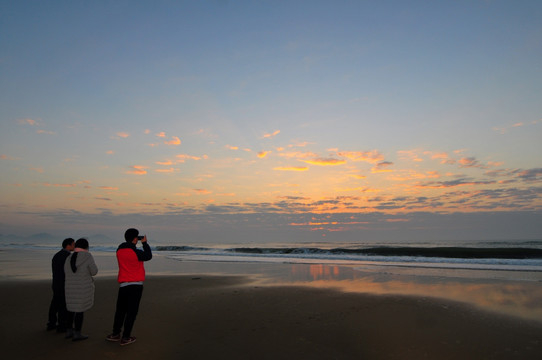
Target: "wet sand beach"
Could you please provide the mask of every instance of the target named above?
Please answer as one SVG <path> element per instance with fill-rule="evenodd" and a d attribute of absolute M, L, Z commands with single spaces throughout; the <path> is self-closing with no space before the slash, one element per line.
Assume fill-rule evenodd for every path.
<path fill-rule="evenodd" d="M 81 342 L 66 341 L 61 334 L 45 331 L 47 311 L 51 295 L 50 282 L 43 280 L 13 280 L 0 282 L 2 297 L 0 304 L 4 314 L 1 329 L 2 348 L 5 358 L 41 359 L 243 359 L 540 359 L 542 355 L 542 323 L 489 312 L 461 303 L 418 297 L 345 293 L 335 290 L 304 287 L 285 287 L 259 286 L 242 277 L 192 276 L 148 276 L 140 309 L 133 333 L 137 338 L 136 343 L 124 347 L 104 340 L 111 328 L 118 285 L 113 277 L 96 279 L 95 306 L 85 314 L 83 330 L 91 338 Z"/>

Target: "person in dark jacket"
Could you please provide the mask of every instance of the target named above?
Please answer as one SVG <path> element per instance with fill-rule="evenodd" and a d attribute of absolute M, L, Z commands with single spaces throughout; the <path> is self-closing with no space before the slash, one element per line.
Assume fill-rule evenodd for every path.
<path fill-rule="evenodd" d="M 74 249 L 75 245 L 75 242 L 73 238 L 66 238 L 62 243 L 62 249 L 55 254 L 52 259 L 52 283 L 53 297 L 49 309 L 47 328 L 48 331 L 56 329 L 58 333 L 66 331 L 67 323 L 67 312 L 65 298 L 65 281 L 64 264 L 66 259 Z"/>
<path fill-rule="evenodd" d="M 148 244 L 146 236 L 139 236 L 139 230 L 132 228 L 125 231 L 125 242 L 119 245 L 116 254 L 119 269 L 118 274 L 118 282 L 120 286 L 118 294 L 112 334 L 107 336 L 105 340 L 112 341 L 120 341 L 120 345 L 128 345 L 136 341 L 135 337 L 131 336 L 131 332 L 137 315 L 142 294 L 145 275 L 144 262 L 150 260 L 152 256 L 151 248 Z M 143 249 L 139 249 L 135 246 L 140 239 Z M 124 330 L 121 338 L 121 331 L 124 326 Z"/>

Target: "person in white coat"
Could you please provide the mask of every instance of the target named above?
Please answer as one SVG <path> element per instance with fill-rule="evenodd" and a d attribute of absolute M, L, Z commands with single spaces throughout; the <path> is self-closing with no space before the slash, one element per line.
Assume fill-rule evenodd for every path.
<path fill-rule="evenodd" d="M 93 306 L 94 300 L 94 289 L 95 289 L 93 276 L 97 274 L 98 270 L 92 255 L 88 250 L 90 245 L 86 239 L 82 238 L 75 241 L 75 250 L 66 260 L 64 267 L 65 273 L 65 288 L 66 306 L 68 313 L 68 322 L 66 338 L 72 338 L 73 341 L 85 340 L 89 337 L 81 334 L 81 332 L 84 316 L 84 312 L 88 310 Z"/>

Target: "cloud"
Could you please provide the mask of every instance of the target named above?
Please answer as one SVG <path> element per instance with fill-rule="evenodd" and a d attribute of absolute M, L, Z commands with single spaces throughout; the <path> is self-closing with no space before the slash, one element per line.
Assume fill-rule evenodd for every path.
<path fill-rule="evenodd" d="M 393 165 L 393 163 L 388 161 L 384 161 L 386 162 L 381 162 L 374 166 L 371 170 L 372 174 L 373 173 L 390 172 L 394 170 L 388 169 L 388 167 L 392 165 Z"/>
<path fill-rule="evenodd" d="M 464 179 L 459 179 L 450 181 L 432 182 L 425 183 L 416 185 L 416 187 L 429 188 L 444 188 L 460 186 L 484 185 L 488 185 L 497 183 L 494 181 L 469 181 L 463 178 Z"/>
<path fill-rule="evenodd" d="M 261 151 L 256 155 L 260 158 L 264 158 L 271 152 L 269 151 Z"/>
<path fill-rule="evenodd" d="M 187 154 L 179 154 L 175 156 L 178 160 L 178 162 L 183 162 L 187 159 L 193 160 L 197 161 L 202 159 L 208 159 L 208 157 L 207 155 L 203 155 L 203 157 L 189 155 Z"/>
<path fill-rule="evenodd" d="M 158 165 L 161 165 L 166 166 L 171 165 L 174 163 L 170 160 L 165 160 L 167 161 L 160 161 L 154 162 Z"/>
<path fill-rule="evenodd" d="M 161 138 L 165 138 L 166 136 L 165 132 L 160 132 L 154 135 L 156 135 L 156 136 Z"/>
<path fill-rule="evenodd" d="M 36 133 L 41 134 L 53 135 L 56 133 L 52 131 L 41 130 L 37 130 Z"/>
<path fill-rule="evenodd" d="M 213 192 L 206 189 L 194 189 L 192 190 L 199 194 L 206 195 L 206 194 L 210 194 Z"/>
<path fill-rule="evenodd" d="M 130 137 L 130 134 L 126 132 L 121 131 L 117 133 L 116 132 L 115 136 L 112 137 L 112 139 L 116 139 L 120 138 L 127 139 L 125 138 Z"/>
<path fill-rule="evenodd" d="M 417 162 L 422 162 L 423 160 L 418 154 L 418 150 L 399 150 L 401 151 L 397 151 L 398 156 L 403 159 L 406 159 Z"/>
<path fill-rule="evenodd" d="M 464 157 L 466 158 L 461 158 L 458 162 L 460 167 L 467 168 L 473 167 L 477 167 L 479 168 L 484 166 L 477 161 L 474 157 Z"/>
<path fill-rule="evenodd" d="M 228 145 L 225 145 L 226 148 L 230 150 L 238 150 L 239 148 L 240 147 Z"/>
<path fill-rule="evenodd" d="M 107 153 L 105 154 L 112 155 L 115 153 L 113 150 L 109 150 L 105 152 Z"/>
<path fill-rule="evenodd" d="M 344 160 L 337 159 L 331 158 L 315 158 L 317 159 L 304 160 L 300 160 L 309 164 L 321 166 L 333 166 L 345 164 L 347 162 Z"/>
<path fill-rule="evenodd" d="M 445 152 L 440 152 L 436 153 L 429 151 L 427 151 L 423 154 L 431 156 L 431 159 L 436 160 L 440 160 L 441 165 L 442 164 L 447 164 L 452 165 L 456 163 L 456 160 L 450 157 L 450 155 Z"/>
<path fill-rule="evenodd" d="M 156 169 L 155 172 L 162 173 L 172 173 L 180 171 L 178 168 L 170 168 L 168 169 Z"/>
<path fill-rule="evenodd" d="M 0 154 L 0 159 L 3 160 L 14 160 L 16 159 L 12 157 L 4 154 L 2 154 L 1 156 Z"/>
<path fill-rule="evenodd" d="M 518 177 L 525 180 L 529 181 L 538 180 L 542 178 L 542 168 L 536 168 L 532 169 L 524 170 L 518 173 Z"/>
<path fill-rule="evenodd" d="M 355 174 L 351 174 L 348 176 L 358 179 L 365 179 L 366 177 L 365 175 Z"/>
<path fill-rule="evenodd" d="M 525 126 L 525 123 L 521 122 L 519 122 L 511 125 L 500 127 L 494 127 L 493 130 L 503 134 L 507 133 L 510 129 L 514 128 L 521 127 Z M 537 122 L 532 122 L 535 123 Z"/>
<path fill-rule="evenodd" d="M 272 133 L 264 134 L 264 136 L 262 137 L 266 138 L 270 138 L 274 137 L 280 133 L 280 130 L 277 130 Z"/>
<path fill-rule="evenodd" d="M 144 166 L 136 165 L 129 167 L 134 170 L 130 170 L 125 173 L 130 174 L 139 175 L 143 175 L 147 174 L 147 173 L 146 169 L 149 167 Z"/>
<path fill-rule="evenodd" d="M 98 188 L 100 189 L 114 191 L 118 190 L 118 187 L 106 186 L 99 186 Z"/>
<path fill-rule="evenodd" d="M 280 156 L 288 158 L 306 159 L 309 158 L 316 158 L 319 156 L 315 153 L 311 152 L 286 152 L 284 153 L 280 153 L 279 156 Z"/>
<path fill-rule="evenodd" d="M 288 145 L 288 147 L 292 148 L 295 147 L 305 147 L 311 144 L 315 144 L 311 142 L 303 141 L 305 142 L 300 142 L 293 144 Z"/>
<path fill-rule="evenodd" d="M 167 145 L 174 145 L 176 146 L 181 144 L 181 140 L 177 137 L 176 136 L 172 136 L 172 140 L 163 142 Z"/>
<path fill-rule="evenodd" d="M 388 177 L 388 179 L 396 181 L 406 181 L 415 179 L 438 178 L 441 176 L 438 172 L 434 171 L 419 172 L 414 170 L 402 170 L 397 173 Z"/>
<path fill-rule="evenodd" d="M 26 119 L 18 119 L 17 122 L 18 124 L 23 125 L 38 126 L 38 122 L 39 121 L 28 118 L 24 118 Z"/>
<path fill-rule="evenodd" d="M 310 168 L 306 167 L 301 167 L 301 166 L 299 167 L 277 167 L 273 168 L 273 170 L 280 171 L 306 171 Z"/>
<path fill-rule="evenodd" d="M 57 183 L 53 184 L 46 182 L 48 183 L 43 183 L 44 186 L 49 187 L 62 187 L 66 188 L 71 187 L 76 187 L 76 184 L 61 184 Z"/>
<path fill-rule="evenodd" d="M 384 160 L 384 156 L 376 150 L 370 151 L 339 151 L 336 153 L 338 156 L 345 157 L 353 161 L 363 161 L 371 163 L 376 163 L 380 161 Z"/>

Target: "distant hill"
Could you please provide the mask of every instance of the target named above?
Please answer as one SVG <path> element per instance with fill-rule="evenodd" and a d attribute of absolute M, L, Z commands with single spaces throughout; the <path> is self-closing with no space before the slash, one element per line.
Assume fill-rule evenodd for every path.
<path fill-rule="evenodd" d="M 5 234 L 0 234 L 0 241 L 5 242 L 7 241 L 12 242 L 17 242 L 19 243 L 26 242 L 34 244 L 38 244 L 44 242 L 46 243 L 57 242 L 60 244 L 65 237 L 55 235 L 47 233 L 38 233 L 27 236 L 23 236 L 11 234 L 3 235 Z M 80 236 L 86 238 L 90 241 L 97 244 L 106 244 L 117 243 L 118 241 L 107 236 L 103 234 L 95 234 L 91 235 Z"/>

